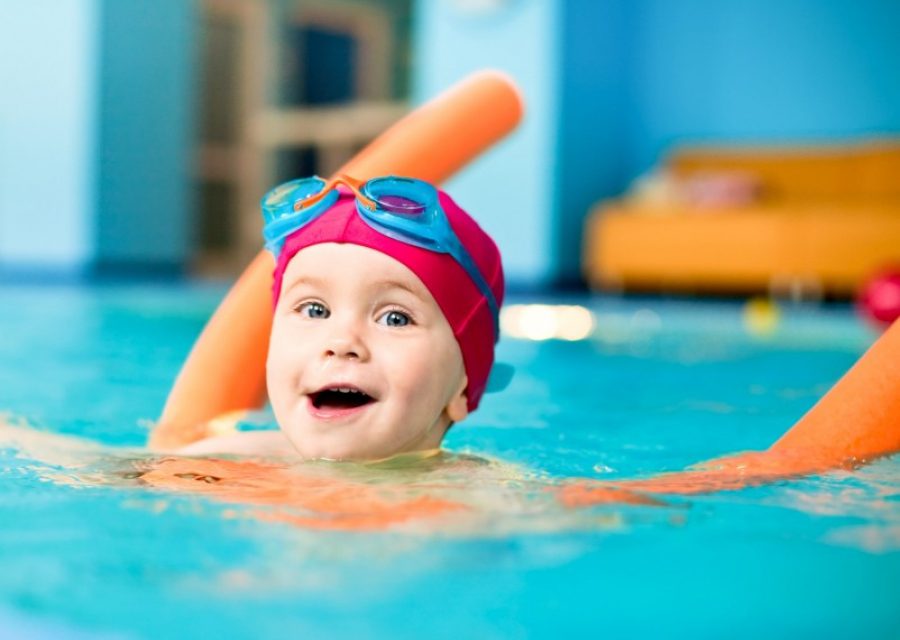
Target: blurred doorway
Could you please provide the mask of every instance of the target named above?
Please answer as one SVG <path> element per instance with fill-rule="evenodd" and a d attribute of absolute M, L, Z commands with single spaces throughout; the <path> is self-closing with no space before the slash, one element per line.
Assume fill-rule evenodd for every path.
<path fill-rule="evenodd" d="M 411 0 L 203 0 L 199 78 L 196 222 L 193 266 L 196 274 L 229 276 L 238 273 L 261 247 L 259 200 L 268 188 L 282 181 L 309 174 L 329 175 L 406 111 L 410 71 Z"/>

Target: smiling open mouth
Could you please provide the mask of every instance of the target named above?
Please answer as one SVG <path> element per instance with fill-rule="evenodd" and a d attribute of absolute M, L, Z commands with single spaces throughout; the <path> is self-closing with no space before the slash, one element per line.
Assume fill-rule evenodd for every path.
<path fill-rule="evenodd" d="M 373 398 L 361 390 L 351 387 L 331 387 L 309 394 L 313 407 L 317 409 L 344 409 L 357 408 L 368 404 L 375 401 Z"/>

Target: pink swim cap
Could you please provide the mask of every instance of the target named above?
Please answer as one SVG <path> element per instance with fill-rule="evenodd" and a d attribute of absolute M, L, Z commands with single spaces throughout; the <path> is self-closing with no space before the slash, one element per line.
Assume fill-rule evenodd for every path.
<path fill-rule="evenodd" d="M 354 244 L 376 250 L 400 262 L 417 275 L 433 296 L 452 329 L 461 351 L 468 380 L 467 401 L 469 411 L 476 409 L 485 390 L 494 359 L 495 330 L 493 317 L 488 302 L 465 271 L 449 254 L 432 252 L 388 237 L 370 227 L 357 213 L 354 195 L 341 191 L 339 199 L 327 212 L 288 236 L 278 257 L 274 274 L 273 299 L 276 304 L 280 295 L 283 276 L 288 264 L 297 252 L 312 245 L 331 242 Z M 439 202 L 459 240 L 465 247 L 493 292 L 498 306 L 502 305 L 504 293 L 504 280 L 499 250 L 493 241 L 472 218 L 445 193 L 438 190 Z"/>

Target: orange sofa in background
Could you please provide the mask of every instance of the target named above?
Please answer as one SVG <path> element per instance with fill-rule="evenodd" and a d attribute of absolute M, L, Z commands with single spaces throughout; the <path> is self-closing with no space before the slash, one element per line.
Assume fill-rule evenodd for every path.
<path fill-rule="evenodd" d="M 586 279 L 593 288 L 700 293 L 749 293 L 810 288 L 816 294 L 851 296 L 874 272 L 900 263 L 900 140 L 889 140 L 830 146 L 751 148 L 687 148 L 676 151 L 667 161 L 662 174 L 668 187 L 651 198 L 634 195 L 596 205 L 586 223 L 583 263 Z"/>

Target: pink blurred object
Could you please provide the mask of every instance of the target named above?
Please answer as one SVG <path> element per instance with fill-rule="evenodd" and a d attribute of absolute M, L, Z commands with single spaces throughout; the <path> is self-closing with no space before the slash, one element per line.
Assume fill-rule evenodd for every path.
<path fill-rule="evenodd" d="M 900 267 L 896 267 L 881 272 L 865 283 L 858 296 L 857 303 L 860 312 L 867 318 L 884 327 L 889 325 L 900 316 Z"/>
<path fill-rule="evenodd" d="M 758 179 L 750 174 L 739 172 L 699 172 L 683 179 L 683 188 L 686 202 L 703 207 L 727 207 L 751 205 L 757 201 L 760 190 L 760 184 Z"/>

